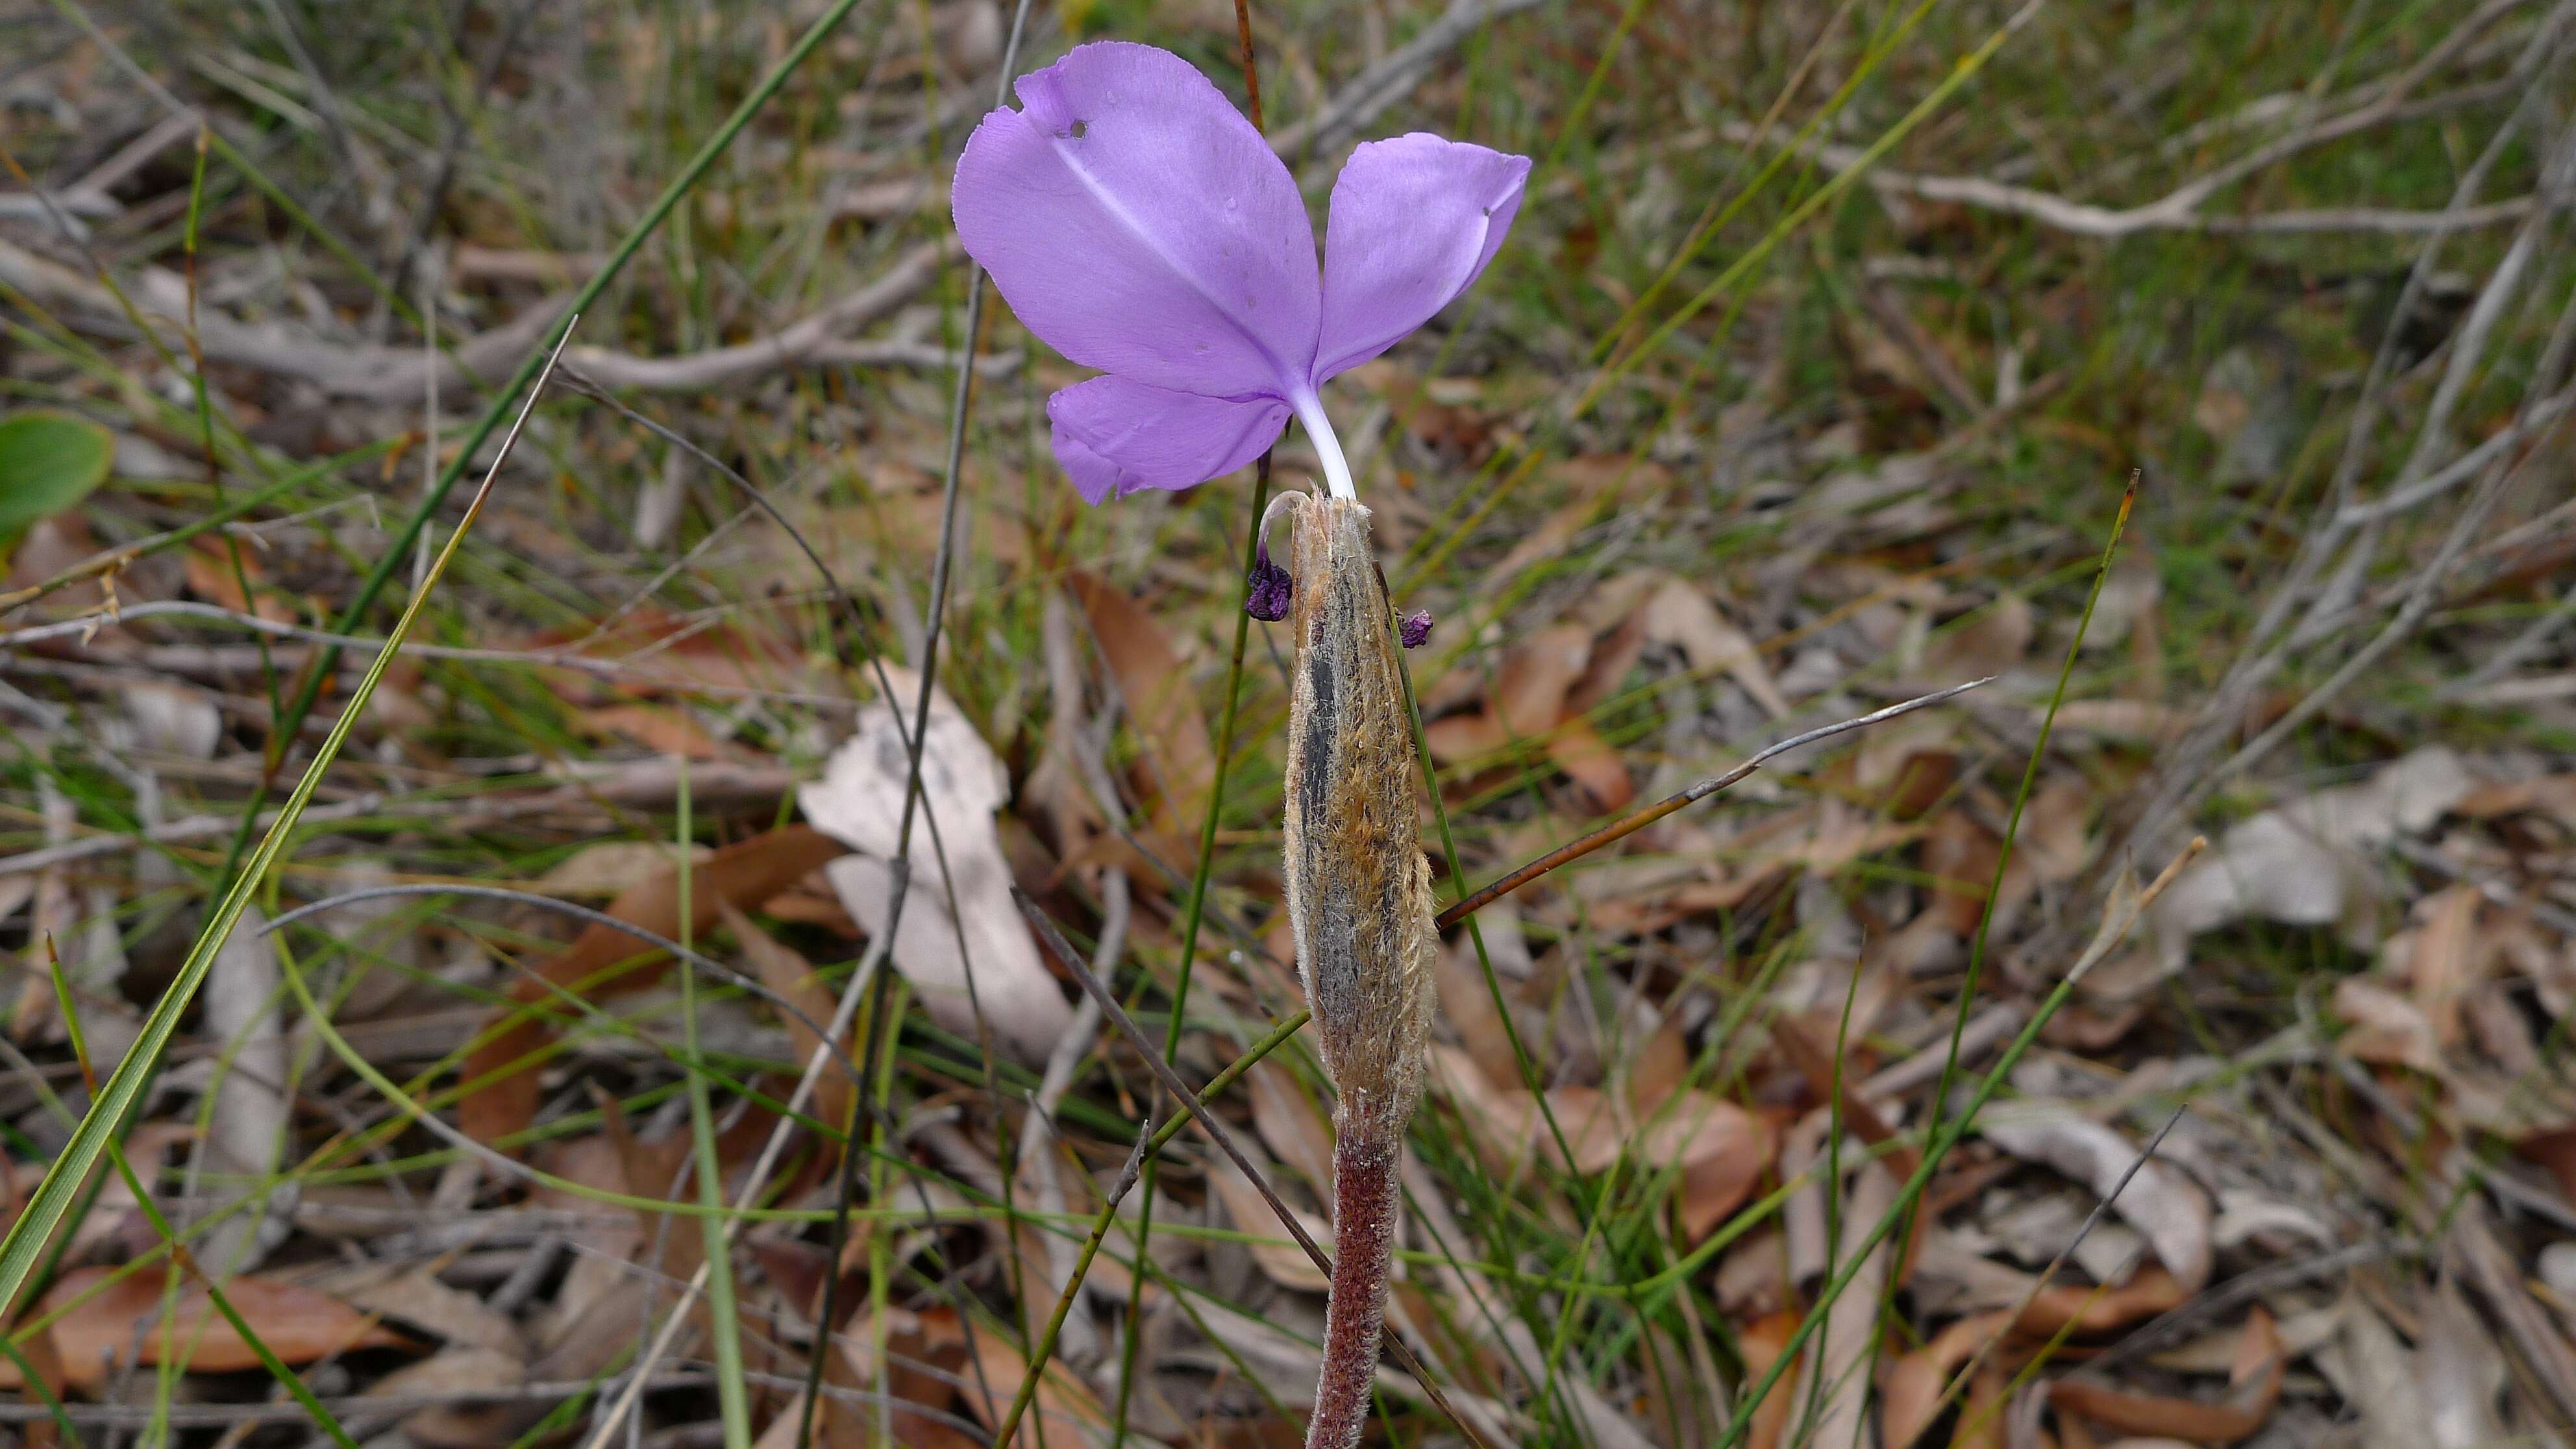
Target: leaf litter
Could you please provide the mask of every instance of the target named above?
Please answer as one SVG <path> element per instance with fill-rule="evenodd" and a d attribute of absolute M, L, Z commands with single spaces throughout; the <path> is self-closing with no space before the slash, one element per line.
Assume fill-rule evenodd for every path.
<path fill-rule="evenodd" d="M 2481 670 L 2499 635 L 2562 616 L 2564 510 L 2512 501 L 2471 544 L 2473 570 L 2430 615 L 2423 686 L 2369 682 L 2249 772 L 2208 771 L 2210 849 L 2140 907 L 2185 837 L 2128 833 L 2230 660 L 2198 633 L 2215 574 L 2261 594 L 2286 546 L 2194 534 L 2182 484 L 2151 481 L 2152 542 L 2131 538 L 2112 567 L 2062 705 L 2052 673 L 2072 636 L 2099 533 L 2087 512 L 1986 491 L 2008 428 L 2051 486 L 2100 472 L 2105 441 L 2187 475 L 2197 428 L 2223 487 L 2297 482 L 2297 387 L 2273 387 L 2270 341 L 2228 341 L 2206 376 L 2012 414 L 2005 356 L 2096 334 L 2082 263 L 1969 319 L 1926 270 L 1982 249 L 1977 215 L 1880 186 L 1871 247 L 1842 293 L 1762 282 L 1712 358 L 1731 399 L 1662 431 L 1634 410 L 1694 384 L 1653 370 L 1512 491 L 1463 495 L 1472 468 L 1517 454 L 1581 354 L 1532 356 L 1523 297 L 1351 373 L 1336 396 L 1384 515 L 1389 583 L 1442 624 L 1414 656 L 1436 788 L 1471 886 L 1810 724 L 1936 686 L 2002 677 L 1960 708 L 1937 709 L 1786 760 L 1723 797 L 1649 825 L 1450 929 L 1438 965 L 1437 1083 L 1409 1161 L 1395 1324 L 1487 1443 L 1715 1444 L 1759 1378 L 1745 1443 L 2469 1445 L 2562 1433 L 2576 1419 L 2576 1099 L 2559 1079 L 2576 1003 L 2576 778 L 2563 749 L 2564 631 L 2531 636 L 2512 717 L 2445 713 L 2427 698 Z M 440 601 L 444 653 L 405 655 L 324 784 L 303 840 L 266 889 L 267 917 L 358 885 L 511 885 L 684 944 L 737 973 L 699 992 L 701 1059 L 683 1055 L 668 953 L 617 927 L 527 901 L 340 904 L 264 935 L 247 915 L 124 1146 L 154 1205 L 192 1236 L 176 1280 L 142 1202 L 102 1170 L 89 1216 L 12 1310 L 85 1424 L 148 1403 L 167 1357 L 174 1409 L 237 1441 L 292 1438 L 255 1353 L 220 1313 L 207 1274 L 261 1341 L 359 1424 L 416 1444 L 508 1443 L 615 1371 L 703 1249 L 674 1086 L 707 1072 L 732 1193 L 816 1050 L 865 1056 L 882 1075 L 829 1070 L 745 1231 L 733 1308 L 756 1368 L 760 1444 L 794 1444 L 810 1369 L 819 1439 L 870 1443 L 882 1412 L 896 1443 L 984 1443 L 1029 1378 L 1028 1345 L 1147 1118 L 1171 1107 L 1119 1041 L 1073 1039 L 1050 1159 L 1054 1196 L 1014 1227 L 1028 1096 L 1072 1031 L 1073 995 L 1042 961 L 1008 896 L 1017 887 L 1078 935 L 1106 928 L 1105 870 L 1125 874 L 1134 910 L 1106 970 L 1148 1015 L 1169 1009 L 1190 918 L 1199 827 L 1220 802 L 1178 1062 L 1206 1083 L 1300 1002 L 1281 958 L 1277 718 L 1285 706 L 1258 628 L 1235 701 L 1224 699 L 1241 521 L 1196 500 L 1114 518 L 1065 508 L 1014 442 L 978 453 L 906 878 L 896 862 L 916 676 L 856 664 L 873 644 L 916 659 L 937 534 L 943 393 L 900 359 L 934 349 L 935 309 L 889 313 L 866 337 L 864 389 L 775 374 L 660 415 L 779 497 L 855 591 L 853 614 L 765 523 L 729 525 L 733 497 L 596 408 L 543 416 L 556 461 L 514 463 L 475 585 Z M 113 422 L 108 483 L 35 523 L 9 556 L 1 627 L 79 626 L 6 650 L 10 848 L 0 943 L 20 970 L 1 1116 L 12 1213 L 166 977 L 277 749 L 273 700 L 384 552 L 409 466 L 345 463 L 237 528 L 89 561 L 199 521 L 194 415 L 159 408 L 160 387 L 61 369 L 35 337 L 87 337 L 129 378 L 176 377 L 117 318 L 72 316 L 0 353 L 13 382 Z M 1311 1386 L 1321 1281 L 1251 1181 L 1183 1135 L 1166 1150 L 1149 1242 L 1131 1189 L 1074 1292 L 1092 1333 L 1068 1337 L 1033 1394 L 1048 1443 L 1102 1438 L 1121 1401 L 1157 1443 L 1291 1442 Z M 421 426 L 419 399 L 323 405 L 249 354 L 209 374 L 229 489 Z M 368 303 L 213 200 L 201 306 L 281 336 L 356 348 Z M 498 329 L 543 307 L 575 256 L 484 201 L 517 178 L 469 141 L 441 323 Z M 1329 1092 L 1293 1038 L 1212 1107 L 1261 1142 L 1288 1204 L 1331 1242 Z M 30 156 L 63 195 L 112 145 L 144 139 L 116 68 L 39 60 L 23 99 Z M 942 189 L 900 146 L 804 158 L 845 192 L 829 286 Z M 369 229 L 372 153 L 406 135 L 370 105 L 285 144 L 294 185 Z M 1905 1234 L 1861 1248 L 1920 1154 L 2026 1023 L 2040 1041 L 1932 1174 Z M 713 1415 L 706 1303 L 645 1397 L 653 1442 L 691 1442 Z M 211 44 L 222 115 L 329 118 L 301 69 Z M 144 219 L 99 233 L 111 271 L 163 275 L 140 241 L 187 199 L 186 167 L 127 170 L 100 199 Z M 881 65 L 865 89 L 818 96 L 857 136 L 912 124 L 937 88 Z M 1634 286 L 1588 258 L 1619 253 L 1534 201 L 1530 257 L 1618 296 Z M 933 7 L 935 60 L 971 80 L 997 66 L 1001 12 Z M 1643 217 L 1696 184 L 1663 149 L 1619 142 L 1599 157 Z M 903 881 L 903 918 L 884 954 L 899 989 L 823 1040 Z M 2313 287 L 2281 294 L 2299 345 L 2368 368 Z M 324 1048 L 285 983 L 299 973 L 406 1108 Z M 1379 1375 L 1395 1443 L 1449 1431 L 1404 1374 Z M 1069 699 L 1033 643 L 1046 595 L 1070 600 Z M 630 491 L 679 478 L 668 543 L 635 544 Z M 641 77 L 686 38 L 653 16 L 611 49 Z M 1304 21 L 1255 8 L 1300 57 L 1293 86 L 1333 76 Z M 60 237 L 0 215 L 13 289 Z M 722 347 L 758 328 L 734 279 L 703 299 Z M 1832 312 L 1824 392 L 1793 352 L 1810 302 Z M 2257 736 L 2293 699 L 2231 699 L 2230 741 Z M 996 440 L 1037 425 L 1024 400 L 978 397 Z M 721 247 L 769 222 L 703 192 Z M 1056 366 L 1001 320 L 995 344 L 1053 385 Z M 1640 64 L 1678 66 L 1689 48 L 1646 21 Z M 856 1207 L 836 1259 L 829 1225 L 846 1161 Z M 1688 87 L 1613 86 L 1606 112 Z"/>

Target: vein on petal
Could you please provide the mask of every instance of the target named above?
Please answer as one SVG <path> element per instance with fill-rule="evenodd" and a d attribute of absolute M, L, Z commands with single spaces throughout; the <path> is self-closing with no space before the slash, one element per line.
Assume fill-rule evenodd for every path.
<path fill-rule="evenodd" d="M 1279 377 L 1282 396 L 1296 388 L 1307 379 L 1291 371 L 1276 349 L 1244 318 L 1177 257 L 1166 250 L 1106 183 L 1079 161 L 1055 135 L 1027 119 L 1023 111 L 1023 121 L 1041 132 L 1049 149 L 1105 210 L 1198 297 L 1227 320 L 1272 366 Z M 1192 392 L 1193 396 L 1217 396 Z"/>

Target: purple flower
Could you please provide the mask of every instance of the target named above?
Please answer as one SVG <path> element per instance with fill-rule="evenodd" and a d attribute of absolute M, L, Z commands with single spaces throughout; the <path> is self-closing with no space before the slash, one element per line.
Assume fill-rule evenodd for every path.
<path fill-rule="evenodd" d="M 1176 55 L 1145 45 L 1097 41 L 1018 81 L 1021 110 L 995 109 L 971 135 L 954 177 L 953 214 L 961 240 L 1031 331 L 1067 358 L 1106 374 L 1055 393 L 1047 405 L 1057 457 L 1088 502 L 1150 488 L 1183 489 L 1248 463 L 1276 440 L 1292 412 L 1311 434 L 1333 494 L 1353 497 L 1348 467 L 1319 400 L 1322 382 L 1386 351 L 1470 285 L 1496 252 L 1519 205 L 1529 160 L 1419 132 L 1359 146 L 1334 184 L 1322 269 L 1297 184 L 1260 135 L 1206 78 Z"/>

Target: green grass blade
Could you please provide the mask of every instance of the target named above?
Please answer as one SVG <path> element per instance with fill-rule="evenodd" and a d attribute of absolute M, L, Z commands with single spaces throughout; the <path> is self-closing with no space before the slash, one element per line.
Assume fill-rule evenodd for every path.
<path fill-rule="evenodd" d="M 170 1249 L 174 1264 L 206 1286 L 210 1302 L 266 1369 L 312 1419 L 341 1449 L 360 1449 L 353 1438 L 314 1394 L 310 1386 L 271 1349 L 184 1245 L 181 1234 L 160 1209 L 119 1144 L 111 1139 L 107 1149 L 110 1161 L 156 1234 Z M 85 1035 L 79 1021 L 76 1000 L 58 959 L 49 955 L 52 983 L 65 1032 L 85 1080 L 94 1081 Z M 68 1419 L 39 1379 L 30 1371 L 24 1382 L 38 1390 L 53 1409 L 70 1443 L 79 1444 Z M 42 1077 L 29 1078 L 47 1105 L 68 1122 L 71 1113 Z M 15 1341 L 0 1337 L 0 1345 L 25 1368 Z M 248 1195 L 250 1202 L 266 1201 L 269 1185 L 261 1184 Z M 156 1410 L 166 1405 L 166 1400 L 156 1401 Z"/>
<path fill-rule="evenodd" d="M 740 1331 L 731 1261 L 730 1220 L 726 1214 L 711 1097 L 704 1072 L 692 1068 L 685 1072 L 698 1198 L 709 1215 L 700 1219 L 708 1277 L 706 1296 L 712 1325 L 720 1411 L 726 1449 L 748 1449 L 751 1441 Z M 691 805 L 686 759 L 681 755 L 677 787 L 675 833 L 679 843 L 678 912 L 681 945 L 691 946 Z M 679 972 L 685 1049 L 693 1059 L 701 1050 L 696 967 L 683 960 Z"/>

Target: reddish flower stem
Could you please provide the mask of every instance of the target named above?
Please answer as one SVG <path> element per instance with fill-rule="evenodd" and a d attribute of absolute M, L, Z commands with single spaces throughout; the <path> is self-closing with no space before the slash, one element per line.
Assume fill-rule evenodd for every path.
<path fill-rule="evenodd" d="M 1340 1136 L 1334 1153 L 1335 1235 L 1322 1365 L 1306 1449 L 1351 1449 L 1359 1443 L 1371 1410 L 1393 1254 L 1400 1221 L 1400 1142 L 1378 1140 L 1375 1133 L 1353 1133 Z"/>

